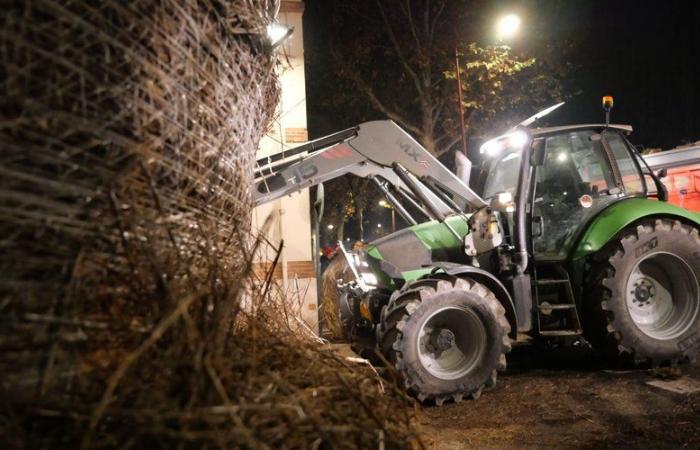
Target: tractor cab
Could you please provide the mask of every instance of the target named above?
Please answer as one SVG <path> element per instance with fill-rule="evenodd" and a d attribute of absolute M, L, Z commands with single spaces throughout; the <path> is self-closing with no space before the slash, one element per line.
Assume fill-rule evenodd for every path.
<path fill-rule="evenodd" d="M 482 197 L 508 214 L 516 209 L 511 199 L 525 198 L 525 207 L 531 217 L 533 255 L 537 260 L 562 261 L 568 257 L 577 238 L 590 220 L 610 205 L 625 198 L 648 196 L 647 179 L 653 183 L 652 175 L 635 149 L 624 137 L 633 130 L 630 126 L 621 125 L 590 124 L 516 131 L 486 142 L 480 150 L 484 158 Z M 529 179 L 525 186 L 526 192 L 518 192 L 519 176 L 524 163 Z M 529 155 L 529 161 L 523 161 L 523 154 Z M 509 222 L 513 224 L 512 213 Z"/>
<path fill-rule="evenodd" d="M 658 197 L 660 183 L 633 146 L 625 138 L 633 129 L 628 125 L 586 124 L 532 129 L 517 129 L 487 142 L 480 149 L 484 159 L 481 195 L 500 215 L 505 234 L 513 236 L 513 247 L 520 250 L 525 261 L 519 261 L 517 273 L 510 277 L 511 290 L 517 307 L 533 311 L 532 315 L 521 310 L 521 329 L 542 336 L 577 336 L 582 334 L 582 323 L 579 305 L 582 292 L 583 261 L 572 258 L 589 226 L 614 204 L 633 198 L 647 198 L 652 190 Z M 508 266 L 502 266 L 491 270 L 504 271 Z M 648 189 L 649 183 L 655 183 L 655 190 Z"/>

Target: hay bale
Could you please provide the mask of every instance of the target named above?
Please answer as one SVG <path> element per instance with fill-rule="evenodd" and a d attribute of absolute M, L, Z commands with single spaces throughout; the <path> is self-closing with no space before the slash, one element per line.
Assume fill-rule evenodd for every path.
<path fill-rule="evenodd" d="M 403 396 L 383 397 L 373 370 L 332 354 L 287 327 L 282 302 L 270 302 L 275 287 L 251 273 L 253 256 L 264 243 L 249 232 L 254 154 L 273 114 L 279 94 L 275 72 L 276 58 L 262 40 L 266 25 L 277 12 L 277 0 L 183 0 L 99 1 L 36 0 L 6 2 L 0 14 L 0 145 L 0 447 L 5 448 L 280 448 L 352 448 L 382 445 L 401 449 L 414 439 Z M 248 312 L 239 306 L 243 292 L 253 305 Z"/>
<path fill-rule="evenodd" d="M 128 322 L 152 323 L 179 300 L 181 287 L 213 277 L 216 270 L 242 274 L 251 205 L 250 188 L 256 148 L 274 111 L 278 96 L 274 56 L 263 47 L 261 36 L 276 10 L 275 2 L 264 0 L 201 3 L 196 1 L 76 2 L 46 0 L 11 3 L 2 13 L 1 57 L 3 74 L 0 170 L 0 295 L 4 300 L 3 314 L 20 320 L 2 331 L 3 344 L 24 347 L 53 345 L 51 337 L 57 332 L 51 317 L 79 317 L 123 329 L 117 309 L 136 314 Z M 21 352 L 0 368 L 4 372 L 37 367 L 36 352 Z M 211 303 L 214 310 L 206 319 L 214 329 L 234 304 L 227 299 Z"/>
<path fill-rule="evenodd" d="M 0 264 L 2 289 L 25 305 L 45 305 L 57 290 L 70 285 L 71 274 L 92 272 L 117 271 L 116 276 L 133 276 L 126 267 L 105 267 L 95 253 L 103 252 L 108 256 L 142 253 L 142 242 L 149 240 L 148 247 L 186 247 L 190 239 L 199 239 L 193 227 L 215 225 L 209 238 L 216 245 L 245 230 L 249 222 L 251 200 L 249 190 L 256 148 L 274 109 L 278 95 L 274 72 L 275 58 L 255 43 L 275 5 L 263 0 L 240 2 L 214 2 L 208 8 L 194 1 L 75 2 L 47 1 L 14 3 L 3 12 L 1 50 L 3 81 L 1 138 L 4 150 L 0 156 L 0 212 L 3 255 Z M 241 248 L 232 248 L 228 258 L 232 263 L 242 258 Z M 168 246 L 173 229 L 187 236 Z"/>

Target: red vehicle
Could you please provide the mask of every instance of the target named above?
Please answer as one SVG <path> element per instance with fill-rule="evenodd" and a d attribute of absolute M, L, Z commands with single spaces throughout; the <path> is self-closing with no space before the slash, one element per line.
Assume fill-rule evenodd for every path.
<path fill-rule="evenodd" d="M 669 201 L 684 208 L 695 211 L 700 211 L 700 145 L 667 151 L 644 156 L 644 158 L 651 168 L 656 172 L 662 169 L 667 169 L 667 176 L 661 179 L 669 190 Z"/>

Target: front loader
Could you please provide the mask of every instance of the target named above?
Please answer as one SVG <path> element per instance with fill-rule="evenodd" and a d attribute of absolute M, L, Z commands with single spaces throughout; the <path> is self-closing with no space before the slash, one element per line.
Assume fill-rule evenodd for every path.
<path fill-rule="evenodd" d="M 421 401 L 438 403 L 478 397 L 483 389 L 495 385 L 497 372 L 504 370 L 511 343 L 524 335 L 552 338 L 584 337 L 601 353 L 639 364 L 659 365 L 695 361 L 700 347 L 700 215 L 667 203 L 666 189 L 626 137 L 632 130 L 630 126 L 599 124 L 535 128 L 536 120 L 561 105 L 554 106 L 481 146 L 484 161 L 478 187 L 479 195 L 468 186 L 469 168 L 462 157 L 456 176 L 426 151 L 422 146 L 391 121 L 368 122 L 258 162 L 254 195 L 256 205 L 347 173 L 372 179 L 410 226 L 368 244 L 362 251 L 351 253 L 340 247 L 354 276 L 351 282 L 339 283 L 341 320 L 348 339 L 376 346 L 403 376 L 407 390 Z"/>

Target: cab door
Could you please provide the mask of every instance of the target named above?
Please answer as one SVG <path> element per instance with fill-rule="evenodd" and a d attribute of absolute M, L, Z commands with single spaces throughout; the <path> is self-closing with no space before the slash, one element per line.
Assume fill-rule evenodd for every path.
<path fill-rule="evenodd" d="M 613 155 L 616 151 L 606 145 L 611 142 L 617 145 L 614 135 L 601 134 L 591 129 L 564 132 L 543 137 L 544 153 L 543 163 L 535 169 L 531 209 L 533 222 L 533 253 L 537 262 L 556 262 L 566 260 L 578 236 L 593 217 L 625 193 L 619 168 L 615 165 Z M 633 182 L 630 178 L 630 188 L 634 190 Z"/>

